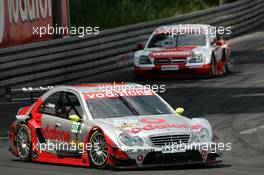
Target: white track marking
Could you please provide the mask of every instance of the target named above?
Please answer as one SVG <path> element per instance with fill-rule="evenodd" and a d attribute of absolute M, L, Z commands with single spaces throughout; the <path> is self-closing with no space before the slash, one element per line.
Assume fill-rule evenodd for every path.
<path fill-rule="evenodd" d="M 244 135 L 245 134 L 253 134 L 262 129 L 264 129 L 264 125 L 250 129 L 242 131 L 238 134 L 240 134 Z"/>

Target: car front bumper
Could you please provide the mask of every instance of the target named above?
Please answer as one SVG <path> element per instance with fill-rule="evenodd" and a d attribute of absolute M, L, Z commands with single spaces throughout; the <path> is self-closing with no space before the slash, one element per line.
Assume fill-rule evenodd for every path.
<path fill-rule="evenodd" d="M 177 65 L 178 69 L 174 70 L 162 70 L 162 66 L 164 66 L 165 65 L 153 66 L 134 66 L 134 71 L 137 76 L 142 77 L 147 77 L 145 78 L 152 77 L 172 77 L 191 76 L 196 75 L 201 76 L 206 74 L 210 71 L 211 67 L 211 65 L 209 64 L 205 64 L 201 65 L 192 65 L 188 66 L 184 65 Z M 170 65 L 168 66 L 172 66 L 174 65 Z"/>
<path fill-rule="evenodd" d="M 161 152 L 150 152 L 146 154 L 145 154 L 143 159 L 139 161 L 137 158 L 140 154 L 139 154 L 134 158 L 136 159 L 126 159 L 128 160 L 119 159 L 114 156 L 110 156 L 110 158 L 114 166 L 114 168 L 122 169 L 127 168 L 138 168 L 159 167 L 167 166 L 180 165 L 184 165 L 205 164 L 210 164 L 221 163 L 222 161 L 221 153 L 208 153 L 204 156 L 200 151 L 196 150 L 188 150 L 188 151 L 181 153 L 169 153 L 165 154 Z"/>

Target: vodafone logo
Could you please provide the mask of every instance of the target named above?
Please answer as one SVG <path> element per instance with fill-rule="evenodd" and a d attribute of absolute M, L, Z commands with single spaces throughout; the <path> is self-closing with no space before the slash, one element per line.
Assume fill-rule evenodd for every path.
<path fill-rule="evenodd" d="M 8 0 L 7 2 L 8 6 L 9 20 L 10 24 L 17 24 L 19 20 L 19 19 L 23 22 L 31 21 L 40 19 L 41 18 L 45 19 L 52 16 L 52 4 L 51 0 Z"/>
<path fill-rule="evenodd" d="M 152 91 L 146 90 L 145 91 L 143 90 L 134 91 L 126 90 L 119 90 L 117 91 L 110 91 L 94 92 L 90 92 L 84 93 L 84 96 L 86 100 L 89 99 L 107 98 L 117 97 L 122 96 L 122 97 L 135 96 L 151 96 L 155 95 Z"/>
<path fill-rule="evenodd" d="M 151 124 L 157 124 L 166 122 L 166 120 L 161 118 L 144 118 L 140 120 L 141 122 Z"/>
<path fill-rule="evenodd" d="M 187 124 L 175 124 L 177 123 L 169 124 L 165 123 L 161 123 L 159 124 L 149 124 L 141 128 L 131 128 L 126 131 L 133 133 L 138 133 L 142 131 L 146 131 L 157 130 L 162 129 L 171 128 L 186 129 L 191 127 Z"/>
<path fill-rule="evenodd" d="M 4 31 L 5 18 L 4 5 L 4 1 L 2 0 L 0 2 L 0 45 L 2 43 Z"/>
<path fill-rule="evenodd" d="M 58 130 L 55 128 L 50 128 L 48 125 L 46 128 L 42 128 L 42 133 L 45 138 L 48 139 L 60 141 L 66 142 L 70 142 L 71 138 L 70 132 L 69 132 L 62 130 Z"/>

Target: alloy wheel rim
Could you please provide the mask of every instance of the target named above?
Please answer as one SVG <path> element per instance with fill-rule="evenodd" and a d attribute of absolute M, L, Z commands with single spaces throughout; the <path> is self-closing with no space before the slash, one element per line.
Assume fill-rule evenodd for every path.
<path fill-rule="evenodd" d="M 16 137 L 17 143 L 18 153 L 21 158 L 26 159 L 28 156 L 30 152 L 30 141 L 28 133 L 26 129 L 27 128 L 20 128 L 17 134 L 17 139 Z"/>
<path fill-rule="evenodd" d="M 93 163 L 98 166 L 101 166 L 105 164 L 107 160 L 108 156 L 107 148 L 105 139 L 103 135 L 104 134 L 98 133 L 94 135 L 91 140 L 92 148 L 90 151 L 90 156 Z"/>

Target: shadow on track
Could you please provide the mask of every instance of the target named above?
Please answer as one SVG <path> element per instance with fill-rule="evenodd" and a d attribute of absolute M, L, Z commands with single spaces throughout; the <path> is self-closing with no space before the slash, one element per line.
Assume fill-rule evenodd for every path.
<path fill-rule="evenodd" d="M 220 164 L 205 165 L 199 164 L 201 165 L 183 165 L 167 166 L 159 167 L 145 168 L 141 168 L 125 169 L 116 169 L 116 171 L 153 171 L 153 170 L 157 171 L 161 171 L 178 170 L 188 170 L 203 169 L 207 169 L 224 168 L 231 167 L 231 165 L 227 164 L 220 163 Z"/>

